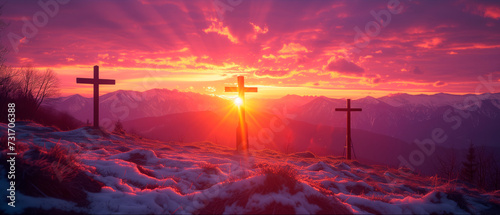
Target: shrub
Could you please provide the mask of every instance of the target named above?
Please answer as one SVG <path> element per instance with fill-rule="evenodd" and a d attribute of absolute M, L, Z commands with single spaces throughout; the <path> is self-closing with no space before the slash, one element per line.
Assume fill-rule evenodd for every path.
<path fill-rule="evenodd" d="M 123 125 L 119 119 L 115 124 L 115 126 L 112 133 L 116 134 L 123 135 L 126 133 L 124 129 Z"/>
<path fill-rule="evenodd" d="M 41 107 L 38 111 L 36 115 L 35 115 L 30 119 L 45 126 L 52 126 L 64 131 L 77 129 L 78 128 L 84 125 L 82 122 L 76 119 L 68 113 L 64 113 L 57 111 L 52 108 L 46 107 Z"/>
<path fill-rule="evenodd" d="M 263 195 L 271 193 L 277 193 L 285 187 L 291 195 L 303 190 L 301 184 L 298 180 L 298 172 L 292 167 L 288 165 L 275 165 L 262 163 L 254 165 L 260 167 L 258 174 L 265 176 L 263 183 L 248 187 L 234 188 L 223 192 L 232 194 L 231 196 L 223 195 L 207 199 L 203 202 L 207 203 L 193 214 L 221 214 L 225 212 L 226 206 L 235 205 L 245 208 L 249 200 L 253 195 L 258 194 Z M 352 214 L 344 205 L 334 198 L 322 195 L 320 193 L 311 195 L 304 192 L 308 203 L 319 206 L 318 214 Z M 286 205 L 277 201 L 273 201 L 259 208 L 246 209 L 244 213 L 253 214 L 296 214 L 295 205 Z M 231 182 L 226 185 L 230 186 Z"/>
<path fill-rule="evenodd" d="M 16 183 L 19 182 L 20 192 L 32 196 L 39 196 L 52 197 L 74 202 L 79 206 L 85 206 L 89 204 L 86 191 L 99 193 L 104 184 L 93 179 L 81 170 L 75 157 L 60 145 L 56 145 L 50 150 L 43 149 L 42 147 L 34 147 L 24 154 L 19 161 L 19 168 L 21 172 L 18 176 Z"/>
<path fill-rule="evenodd" d="M 295 194 L 296 192 L 300 191 L 297 187 L 298 182 L 297 175 L 297 171 L 292 167 L 288 165 L 269 165 L 265 166 L 263 165 L 260 172 L 266 176 L 264 184 L 255 191 L 259 193 L 266 194 L 272 192 L 278 192 L 283 186 L 287 188 L 291 194 Z"/>

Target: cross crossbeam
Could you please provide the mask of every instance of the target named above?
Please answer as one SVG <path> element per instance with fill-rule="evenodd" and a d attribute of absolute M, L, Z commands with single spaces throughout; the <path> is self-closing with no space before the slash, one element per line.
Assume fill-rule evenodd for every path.
<path fill-rule="evenodd" d="M 351 108 L 351 103 L 350 105 L 351 100 L 349 99 L 347 99 L 347 107 L 345 108 L 335 108 L 335 111 L 345 111 L 347 112 L 347 116 L 346 139 L 346 158 L 347 160 L 351 160 L 351 148 L 352 144 L 351 133 L 351 112 L 354 111 L 362 111 L 362 109 L 360 108 Z"/>
<path fill-rule="evenodd" d="M 225 92 L 239 92 L 239 91 L 238 87 L 225 87 Z M 258 92 L 258 89 L 255 87 L 245 87 L 244 92 Z"/>
<path fill-rule="evenodd" d="M 93 94 L 94 99 L 93 103 L 94 107 L 94 121 L 93 123 L 95 128 L 99 128 L 99 85 L 115 85 L 115 80 L 109 79 L 99 79 L 99 68 L 96 64 L 94 67 L 94 77 L 92 78 L 76 78 L 76 82 L 80 84 L 93 84 L 94 88 L 94 96 Z"/>
<path fill-rule="evenodd" d="M 238 92 L 238 97 L 241 99 L 242 103 L 238 108 L 239 121 L 238 126 L 236 132 L 236 147 L 238 151 L 248 151 L 249 146 L 248 139 L 248 128 L 245 117 L 245 92 L 258 92 L 258 87 L 245 87 L 244 80 L 244 76 L 238 76 L 238 87 L 225 87 L 225 92 Z"/>

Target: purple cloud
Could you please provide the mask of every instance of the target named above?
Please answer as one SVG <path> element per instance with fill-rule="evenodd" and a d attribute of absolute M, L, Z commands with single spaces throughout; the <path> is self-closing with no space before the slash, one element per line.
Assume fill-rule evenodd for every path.
<path fill-rule="evenodd" d="M 364 73 L 365 70 L 359 66 L 352 62 L 348 61 L 344 59 L 338 59 L 338 60 L 330 62 L 326 67 L 327 71 L 332 71 L 340 73 L 353 74 L 359 74 Z"/>

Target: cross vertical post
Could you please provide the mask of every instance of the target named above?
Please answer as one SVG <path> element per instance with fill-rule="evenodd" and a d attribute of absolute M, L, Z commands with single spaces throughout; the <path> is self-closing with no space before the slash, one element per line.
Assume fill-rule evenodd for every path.
<path fill-rule="evenodd" d="M 94 115 L 94 121 L 93 123 L 95 128 L 99 128 L 99 86 L 100 84 L 109 85 L 115 85 L 115 80 L 109 79 L 99 79 L 99 66 L 95 65 L 94 68 L 94 75 L 93 79 L 91 78 L 76 78 L 76 82 L 78 83 L 85 84 L 93 84 L 94 90 L 93 95 L 94 99 L 93 103 Z"/>
<path fill-rule="evenodd" d="M 248 127 L 246 122 L 245 111 L 245 92 L 257 92 L 257 87 L 245 87 L 244 82 L 244 76 L 238 76 L 238 87 L 225 87 L 225 92 L 238 92 L 238 97 L 242 100 L 242 104 L 238 106 L 239 121 L 236 132 L 236 147 L 238 151 L 242 151 L 247 152 L 249 148 L 248 133 Z"/>
<path fill-rule="evenodd" d="M 99 127 L 99 84 L 95 84 L 94 82 L 94 90 L 93 94 L 94 98 L 94 127 Z M 99 68 L 98 66 L 94 66 L 94 80 L 98 80 L 99 78 Z"/>
<path fill-rule="evenodd" d="M 362 111 L 362 109 L 360 108 L 351 108 L 350 99 L 347 99 L 347 108 L 335 108 L 335 111 L 345 111 L 347 112 L 347 116 L 346 135 L 346 147 L 345 145 L 346 151 L 346 158 L 347 160 L 351 160 L 351 148 L 352 144 L 351 133 L 351 111 Z"/>

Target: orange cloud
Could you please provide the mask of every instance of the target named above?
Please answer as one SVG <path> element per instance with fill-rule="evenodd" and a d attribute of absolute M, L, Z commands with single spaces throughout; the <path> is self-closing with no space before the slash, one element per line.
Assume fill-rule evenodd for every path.
<path fill-rule="evenodd" d="M 251 22 L 250 23 L 250 24 L 253 28 L 253 33 L 252 33 L 246 36 L 247 40 L 256 40 L 258 35 L 261 34 L 266 34 L 269 30 L 267 26 L 265 26 L 262 28 L 259 26 Z"/>
<path fill-rule="evenodd" d="M 256 25 L 255 24 L 250 22 L 250 23 L 253 27 L 255 33 L 258 34 L 266 34 L 268 31 L 268 27 L 266 26 L 265 25 L 263 29 L 260 27 Z"/>
<path fill-rule="evenodd" d="M 437 81 L 432 85 L 435 87 L 442 87 L 447 85 L 448 84 L 442 81 Z"/>
<path fill-rule="evenodd" d="M 491 49 L 500 48 L 500 45 L 494 45 L 478 44 L 472 44 L 472 45 L 456 47 L 450 49 L 455 50 L 459 50 L 476 49 Z"/>
<path fill-rule="evenodd" d="M 310 52 L 308 49 L 300 44 L 296 43 L 291 43 L 287 44 L 284 44 L 281 50 L 278 51 L 278 53 L 286 54 L 290 53 L 307 52 L 305 53 Z"/>
<path fill-rule="evenodd" d="M 19 58 L 20 63 L 25 64 L 29 64 L 34 62 L 33 59 L 29 58 Z"/>
<path fill-rule="evenodd" d="M 221 22 L 214 20 L 213 19 L 211 25 L 207 28 L 203 30 L 205 33 L 209 33 L 211 32 L 216 33 L 220 35 L 226 36 L 231 42 L 236 44 L 240 42 L 239 41 L 234 35 L 232 35 L 227 26 L 224 27 L 222 22 Z"/>

